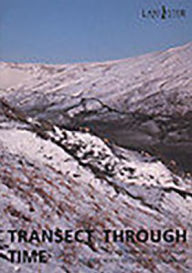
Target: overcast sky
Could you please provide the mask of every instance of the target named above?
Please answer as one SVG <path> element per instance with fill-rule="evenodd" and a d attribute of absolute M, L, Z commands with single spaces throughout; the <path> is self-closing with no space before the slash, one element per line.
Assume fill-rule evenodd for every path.
<path fill-rule="evenodd" d="M 153 51 L 162 50 L 171 47 L 184 44 L 192 40 L 192 0 L 0 0 L 0 56 L 2 61 L 29 62 L 64 63 L 79 62 L 100 61 L 125 58 Z M 141 18 L 141 9 L 160 8 L 164 4 L 171 8 L 185 8 L 187 13 L 186 18 L 179 18 L 163 20 Z"/>

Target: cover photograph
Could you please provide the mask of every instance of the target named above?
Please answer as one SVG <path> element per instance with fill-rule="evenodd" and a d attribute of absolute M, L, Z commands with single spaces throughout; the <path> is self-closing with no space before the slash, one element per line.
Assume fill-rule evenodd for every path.
<path fill-rule="evenodd" d="M 192 0 L 32 0 L 0 0 L 0 273 L 178 273 L 192 273 Z"/>

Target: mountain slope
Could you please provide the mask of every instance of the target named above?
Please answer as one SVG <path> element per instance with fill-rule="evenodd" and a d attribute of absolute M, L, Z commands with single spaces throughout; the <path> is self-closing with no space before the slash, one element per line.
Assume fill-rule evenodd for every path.
<path fill-rule="evenodd" d="M 176 160 L 183 169 L 190 171 L 192 166 L 187 162 L 192 160 L 192 146 L 191 142 L 192 136 L 192 83 L 191 79 L 192 71 L 192 42 L 184 46 L 125 60 L 114 61 L 102 63 L 75 64 L 63 65 L 23 64 L 1 63 L 1 75 L 9 75 L 1 80 L 2 84 L 1 95 L 11 103 L 33 116 L 44 120 L 48 119 L 60 126 L 64 126 L 69 129 L 77 129 L 83 126 L 90 127 L 92 132 L 102 137 L 106 137 L 121 146 L 134 149 L 143 149 L 159 156 L 166 161 L 166 158 Z M 9 87 L 5 81 L 11 82 Z"/>
<path fill-rule="evenodd" d="M 65 272 L 69 273 L 84 272 L 92 273 L 99 272 L 156 272 L 189 272 L 192 268 L 191 260 L 192 250 L 191 223 L 192 194 L 191 190 L 192 184 L 191 177 L 182 178 L 174 174 L 159 161 L 148 155 L 144 155 L 118 147 L 112 144 L 106 144 L 104 140 L 87 132 L 71 131 L 60 128 L 49 122 L 45 123 L 24 113 L 8 104 L 5 100 L 1 100 L 0 107 L 1 118 L 5 121 L 1 123 L 0 136 L 0 216 L 1 230 L 23 230 L 30 234 L 35 229 L 40 235 L 42 231 L 72 230 L 73 234 L 78 230 L 94 230 L 94 235 L 90 242 L 79 243 L 74 240 L 69 244 L 64 241 L 60 245 L 54 241 L 50 243 L 44 242 L 37 244 L 24 242 L 20 243 L 16 241 L 11 243 L 1 232 L 0 252 L 1 256 L 0 271 L 6 273 L 19 272 Z M 143 230 L 147 232 L 160 230 L 164 232 L 171 229 L 170 233 L 175 237 L 176 229 L 182 233 L 187 229 L 187 242 L 180 241 L 164 242 L 162 238 L 159 243 L 148 241 L 146 242 L 138 242 L 135 234 L 134 241 L 115 241 L 105 242 L 103 235 L 104 229 L 111 230 L 136 232 Z M 47 263 L 43 264 L 33 263 L 23 263 L 13 264 L 9 263 L 10 257 L 8 249 L 33 250 L 45 250 L 47 254 Z"/>
<path fill-rule="evenodd" d="M 191 61 L 192 43 L 181 47 L 130 59 L 101 63 L 57 65 L 0 63 L 1 84 L 0 99 L 0 272 L 7 273 L 45 273 L 118 273 L 157 273 L 164 272 L 173 273 L 178 272 L 187 273 L 192 271 L 192 190 L 192 178 L 189 172 L 177 173 L 177 161 L 180 167 L 191 171 L 192 101 Z M 5 230 L 24 230 L 29 235 L 34 229 L 40 234 L 51 230 L 55 232 L 69 230 L 72 235 L 72 242 L 25 242 L 9 241 Z M 32 263 L 10 263 L 10 249 L 31 250 L 46 250 L 47 260 L 46 264 Z M 91 241 L 86 241 L 86 233 L 83 233 L 83 242 L 74 241 L 75 231 L 82 230 L 94 231 Z M 111 233 L 110 241 L 106 242 L 103 237 L 105 229 L 117 230 L 118 234 L 123 233 L 122 242 Z M 160 242 L 151 242 L 150 235 L 159 230 L 162 236 Z M 186 234 L 186 243 L 182 236 L 177 242 L 176 234 Z M 150 240 L 141 242 L 147 231 Z M 169 234 L 166 242 L 164 234 L 168 229 Z M 133 241 L 129 235 L 134 233 Z M 173 234 L 175 240 L 169 241 Z M 138 234 L 142 235 L 138 241 Z"/>

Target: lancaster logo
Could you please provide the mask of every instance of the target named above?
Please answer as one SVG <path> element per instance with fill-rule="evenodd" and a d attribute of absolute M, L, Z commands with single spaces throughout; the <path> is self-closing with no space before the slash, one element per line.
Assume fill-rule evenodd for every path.
<path fill-rule="evenodd" d="M 163 4 L 160 8 L 156 9 L 142 9 L 141 12 L 141 16 L 142 18 L 151 19 L 159 19 L 164 20 L 172 18 L 182 18 L 186 17 L 186 10 L 182 8 L 180 9 L 176 9 L 167 7 L 164 5 Z"/>

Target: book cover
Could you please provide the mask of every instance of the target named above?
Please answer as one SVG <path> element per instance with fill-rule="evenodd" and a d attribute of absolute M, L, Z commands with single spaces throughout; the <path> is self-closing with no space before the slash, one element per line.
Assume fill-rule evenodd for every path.
<path fill-rule="evenodd" d="M 120 0 L 62 0 L 2 1 L 0 15 L 0 209 L 0 273 L 143 273 L 174 272 L 187 273 L 192 272 L 192 95 L 192 22 L 191 18 L 192 4 L 191 0 L 138 0 L 134 1 Z"/>

